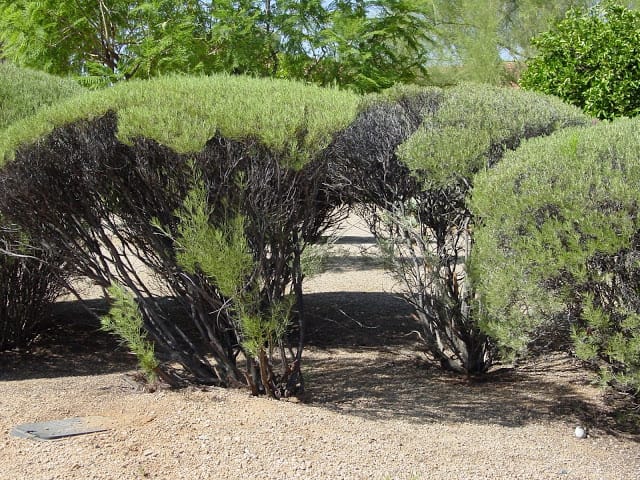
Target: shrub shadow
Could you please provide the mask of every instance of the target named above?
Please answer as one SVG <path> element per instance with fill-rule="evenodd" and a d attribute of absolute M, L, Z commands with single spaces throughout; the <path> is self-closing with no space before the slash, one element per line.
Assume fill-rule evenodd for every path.
<path fill-rule="evenodd" d="M 414 332 L 420 330 L 419 323 L 411 317 L 413 308 L 394 294 L 382 292 L 328 292 L 307 294 L 304 295 L 306 327 L 307 334 L 305 340 L 307 345 L 323 348 L 338 347 L 383 347 L 389 344 L 415 346 L 417 336 Z"/>
<path fill-rule="evenodd" d="M 96 314 L 92 316 L 79 301 L 58 301 L 54 306 L 51 318 L 42 332 L 27 348 L 0 352 L 0 381 L 20 380 L 69 376 L 95 375 L 122 372 L 136 368 L 137 362 L 134 356 L 121 346 L 114 335 L 101 331 L 98 316 L 107 312 L 108 308 L 105 300 L 87 300 L 85 304 Z"/>
<path fill-rule="evenodd" d="M 333 243 L 340 245 L 375 245 L 377 244 L 374 236 L 370 234 L 365 235 L 342 235 L 336 238 Z"/>
<path fill-rule="evenodd" d="M 413 422 L 461 422 L 490 424 L 517 427 L 528 423 L 560 418 L 575 421 L 590 419 L 596 406 L 582 397 L 572 385 L 551 381 L 533 370 L 521 369 L 503 370 L 479 379 L 469 379 L 440 371 L 432 365 L 406 353 L 394 352 L 391 348 L 386 352 L 364 355 L 357 349 L 342 351 L 339 359 L 323 358 L 307 355 L 306 366 L 313 380 L 309 387 L 313 402 L 331 409 L 372 419 L 400 419 Z M 553 368 L 564 368 L 560 363 Z"/>
<path fill-rule="evenodd" d="M 572 425 L 585 424 L 612 434 L 635 433 L 616 421 L 615 414 L 604 406 L 597 391 L 590 387 L 593 377 L 578 361 L 563 353 L 548 353 L 515 368 L 497 365 L 484 377 L 469 378 L 442 371 L 421 352 L 421 345 L 413 331 L 421 331 L 418 322 L 411 317 L 412 309 L 392 294 L 340 292 L 308 295 L 306 301 L 308 312 L 308 349 L 304 358 L 309 402 L 320 407 L 373 420 L 400 420 L 415 423 L 456 423 L 495 424 L 508 427 L 558 420 Z M 637 433 L 632 439 L 640 441 Z"/>

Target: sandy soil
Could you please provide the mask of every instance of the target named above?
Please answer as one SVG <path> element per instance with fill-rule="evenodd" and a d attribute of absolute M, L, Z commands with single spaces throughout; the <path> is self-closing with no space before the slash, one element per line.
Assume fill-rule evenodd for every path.
<path fill-rule="evenodd" d="M 619 422 L 602 392 L 593 385 L 593 376 L 567 355 L 549 354 L 513 368 L 501 366 L 483 381 L 470 381 L 439 372 L 420 355 L 415 324 L 406 305 L 391 294 L 393 283 L 372 257 L 359 255 L 373 246 L 366 232 L 351 224 L 334 248 L 329 271 L 306 283 L 310 338 L 305 367 L 309 397 L 305 403 L 251 397 L 244 391 L 212 388 L 144 393 L 133 379 L 136 361 L 109 336 L 100 332 L 71 304 L 60 303 L 57 325 L 28 352 L 7 352 L 0 355 L 0 479 L 282 479 L 286 478 L 329 479 L 640 479 L 640 433 Z M 15 425 L 78 416 L 98 416 L 109 431 L 53 441 L 14 438 L 8 434 Z M 589 437 L 579 440 L 572 434 L 577 424 L 589 427 Z"/>

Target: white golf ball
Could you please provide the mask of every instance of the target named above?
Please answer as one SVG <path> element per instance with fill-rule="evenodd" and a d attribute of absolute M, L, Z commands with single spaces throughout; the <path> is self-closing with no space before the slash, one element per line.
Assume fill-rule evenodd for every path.
<path fill-rule="evenodd" d="M 585 438 L 587 434 L 585 428 L 579 426 L 575 428 L 575 435 L 576 437 L 581 439 Z"/>

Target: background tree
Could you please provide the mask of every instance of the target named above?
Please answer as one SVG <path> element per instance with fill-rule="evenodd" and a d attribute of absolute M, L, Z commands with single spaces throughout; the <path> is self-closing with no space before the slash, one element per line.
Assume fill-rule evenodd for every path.
<path fill-rule="evenodd" d="M 335 84 L 361 91 L 379 90 L 400 81 L 413 81 L 423 77 L 431 25 L 430 18 L 420 0 L 348 1 L 322 2 L 318 0 L 281 0 L 201 1 L 153 0 L 141 1 L 121 0 L 105 1 L 73 0 L 68 2 L 24 0 L 0 0 L 0 40 L 4 45 L 3 56 L 19 64 L 63 75 L 77 75 L 87 84 L 102 85 L 129 78 L 145 78 L 169 72 L 206 73 L 221 72 L 300 79 L 323 84 Z"/>
<path fill-rule="evenodd" d="M 630 9 L 617 2 L 605 1 L 588 10 L 573 10 L 549 31 L 536 38 L 533 43 L 539 53 L 528 62 L 520 84 L 525 88 L 556 95 L 570 103 L 584 109 L 589 114 L 602 119 L 608 119 L 619 116 L 633 116 L 640 113 L 640 11 Z"/>
<path fill-rule="evenodd" d="M 454 83 L 463 80 L 494 84 L 500 84 L 505 73 L 501 67 L 499 32 L 499 24 L 501 20 L 501 12 L 499 8 L 499 0 L 481 0 L 477 2 L 466 0 L 460 0 L 452 2 L 432 2 L 436 18 L 435 17 L 440 43 L 440 48 L 433 63 L 447 68 L 440 70 L 439 82 L 446 83 Z"/>
<path fill-rule="evenodd" d="M 41 2 L 23 1 L 0 2 L 2 37 L 6 46 L 4 55 L 19 64 L 43 69 L 51 73 L 79 75 L 88 84 L 102 84 L 135 77 L 144 77 L 174 71 L 191 72 L 205 69 L 207 57 L 205 22 L 205 11 L 200 1 L 183 2 L 158 0 L 141 2 L 118 0 L 109 2 L 78 0 L 67 2 L 47 1 Z"/>
<path fill-rule="evenodd" d="M 319 32 L 314 46 L 315 56 L 313 60 L 318 66 L 309 78 L 323 84 L 333 83 L 346 86 L 361 92 L 379 91 L 396 83 L 412 83 L 426 80 L 426 61 L 434 42 L 432 17 L 420 0 L 384 0 L 380 1 L 336 1 L 330 12 L 329 21 Z"/>
<path fill-rule="evenodd" d="M 587 8 L 593 5 L 594 0 L 562 0 L 550 2 L 543 0 L 503 0 L 498 4 L 502 17 L 499 30 L 500 43 L 499 47 L 503 53 L 516 60 L 524 61 L 536 53 L 536 48 L 532 41 L 534 37 L 546 31 L 554 24 L 564 18 L 567 12 L 573 9 Z"/>
<path fill-rule="evenodd" d="M 444 84 L 456 83 L 462 80 L 494 84 L 500 84 L 517 80 L 519 67 L 515 70 L 505 70 L 505 61 L 520 62 L 529 57 L 534 50 L 530 41 L 533 36 L 548 29 L 551 24 L 562 18 L 569 9 L 592 4 L 589 0 L 566 0 L 551 2 L 540 0 L 473 0 L 439 1 L 435 0 L 427 3 L 432 4 L 435 30 L 440 48 L 433 50 L 430 64 L 432 68 L 434 81 Z"/>
<path fill-rule="evenodd" d="M 202 2 L 196 1 L 153 0 L 140 2 L 125 0 L 105 1 L 73 0 L 68 2 L 19 0 L 0 1 L 0 39 L 4 45 L 3 56 L 20 65 L 41 69 L 59 75 L 77 74 L 86 84 L 109 84 L 122 79 L 150 76 L 173 71 L 189 72 L 206 70 L 208 47 L 206 43 L 206 11 Z"/>

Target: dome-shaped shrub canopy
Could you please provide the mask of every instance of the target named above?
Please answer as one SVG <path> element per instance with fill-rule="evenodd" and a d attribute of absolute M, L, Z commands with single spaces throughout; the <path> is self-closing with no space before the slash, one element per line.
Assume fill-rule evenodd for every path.
<path fill-rule="evenodd" d="M 609 364 L 605 372 L 638 391 L 640 364 L 640 296 L 637 288 L 640 277 L 640 189 L 640 119 L 616 121 L 582 129 L 569 129 L 546 138 L 531 140 L 509 155 L 497 168 L 478 177 L 471 204 L 482 220 L 476 232 L 474 263 L 480 291 L 489 313 L 487 328 L 504 346 L 517 350 L 522 349 L 538 329 L 561 318 L 573 325 L 576 350 L 579 355 L 590 360 L 600 357 Z"/>
<path fill-rule="evenodd" d="M 17 67 L 9 63 L 0 63 L 0 129 L 5 128 L 14 121 L 33 115 L 42 107 L 53 104 L 63 99 L 82 93 L 84 89 L 71 79 L 64 79 L 38 71 Z"/>
<path fill-rule="evenodd" d="M 348 92 L 281 80 L 219 75 L 208 77 L 171 76 L 150 80 L 121 83 L 112 88 L 88 93 L 47 109 L 36 116 L 9 128 L 0 138 L 0 157 L 6 161 L 12 158 L 17 147 L 31 143 L 49 134 L 56 128 L 78 121 L 90 120 L 114 111 L 117 118 L 117 139 L 129 145 L 137 138 L 147 138 L 182 154 L 202 151 L 206 143 L 217 134 L 225 138 L 236 140 L 255 138 L 268 148 L 282 155 L 283 162 L 298 168 L 329 144 L 334 133 L 347 126 L 355 117 L 359 96 Z"/>
<path fill-rule="evenodd" d="M 323 153 L 335 135 L 355 118 L 360 97 L 351 93 L 284 81 L 219 75 L 214 77 L 171 77 L 124 83 L 110 89 L 85 93 L 14 124 L 0 134 L 0 151 L 5 163 L 0 176 L 0 209 L 21 225 L 40 247 L 62 254 L 70 271 L 113 291 L 125 289 L 134 295 L 115 302 L 119 312 L 140 310 L 140 319 L 162 358 L 179 361 L 186 373 L 174 377 L 161 369 L 156 372 L 169 382 L 178 383 L 184 374 L 199 382 L 226 385 L 248 383 L 254 391 L 276 396 L 292 394 L 301 387 L 300 367 L 303 327 L 299 326 L 300 341 L 289 350 L 283 337 L 294 315 L 302 322 L 300 256 L 306 243 L 315 241 L 330 222 L 335 205 L 326 193 L 327 164 Z M 173 321 L 154 286 L 158 284 L 185 306 L 191 327 L 187 329 Z M 276 358 L 283 368 L 272 369 L 272 357 L 263 355 L 265 346 L 282 351 Z M 243 374 L 236 360 L 241 351 L 250 363 Z M 298 301 L 295 311 L 287 295 L 292 284 Z M 140 264 L 150 270 L 156 279 L 139 275 Z M 232 265 L 236 259 L 243 264 L 239 270 Z"/>

